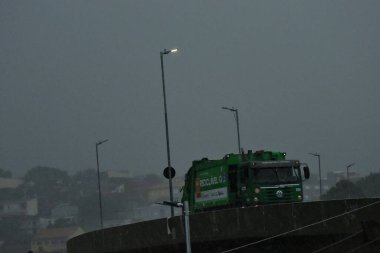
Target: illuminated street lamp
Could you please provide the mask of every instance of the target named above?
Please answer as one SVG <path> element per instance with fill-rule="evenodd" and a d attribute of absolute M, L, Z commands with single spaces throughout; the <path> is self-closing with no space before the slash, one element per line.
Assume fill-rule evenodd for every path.
<path fill-rule="evenodd" d="M 221 109 L 228 110 L 234 113 L 235 118 L 237 127 L 237 131 L 238 145 L 238 154 L 242 153 L 241 152 L 240 138 L 239 123 L 238 113 L 238 109 L 235 109 L 233 106 L 232 108 L 228 107 L 222 107 L 223 108 Z"/>
<path fill-rule="evenodd" d="M 163 56 L 168 54 L 171 53 L 175 53 L 179 50 L 175 48 L 170 50 L 164 49 L 164 50 L 160 52 L 161 69 L 162 77 L 162 84 L 163 90 L 164 108 L 165 122 L 166 136 L 167 156 L 167 170 L 169 182 L 170 197 L 170 201 L 173 202 L 173 192 L 172 181 L 173 173 L 174 169 L 171 166 L 170 151 L 169 138 L 168 121 L 167 110 L 166 95 L 165 84 L 164 71 Z M 175 207 L 171 206 L 171 217 L 175 216 L 174 215 L 174 208 Z"/>
<path fill-rule="evenodd" d="M 321 170 L 320 155 L 321 154 L 315 153 L 308 153 L 311 155 L 318 157 L 318 161 L 319 175 L 320 193 L 320 198 L 321 200 L 322 192 L 322 185 Z"/>
<path fill-rule="evenodd" d="M 99 160 L 98 150 L 98 146 L 108 141 L 108 139 L 100 141 L 99 140 L 96 144 L 96 152 L 97 168 L 98 186 L 99 205 L 100 215 L 100 221 L 101 229 L 103 229 L 103 222 L 102 205 L 101 191 L 100 178 Z"/>

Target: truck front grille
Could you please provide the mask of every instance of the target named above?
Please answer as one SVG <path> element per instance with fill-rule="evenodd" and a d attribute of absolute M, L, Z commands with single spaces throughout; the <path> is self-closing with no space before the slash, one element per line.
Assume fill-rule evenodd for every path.
<path fill-rule="evenodd" d="M 292 197 L 292 188 L 286 187 L 288 188 L 281 188 L 278 187 L 274 188 L 266 188 L 261 190 L 263 194 L 263 198 L 262 201 L 267 202 L 290 202 L 293 200 Z"/>

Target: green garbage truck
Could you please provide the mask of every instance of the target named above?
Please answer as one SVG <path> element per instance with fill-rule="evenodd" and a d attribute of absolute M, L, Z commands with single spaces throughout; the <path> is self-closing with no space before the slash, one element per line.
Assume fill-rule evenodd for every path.
<path fill-rule="evenodd" d="M 192 165 L 186 174 L 183 190 L 182 202 L 188 200 L 190 211 L 195 212 L 233 207 L 257 205 L 274 203 L 301 202 L 303 199 L 303 189 L 302 184 L 303 178 L 308 179 L 310 175 L 309 169 L 306 164 L 301 163 L 297 160 L 286 160 L 286 153 L 282 152 L 268 151 L 263 150 L 254 152 L 250 150 L 246 153 L 238 154 L 229 154 L 218 160 L 210 160 L 205 158 L 193 161 Z"/>

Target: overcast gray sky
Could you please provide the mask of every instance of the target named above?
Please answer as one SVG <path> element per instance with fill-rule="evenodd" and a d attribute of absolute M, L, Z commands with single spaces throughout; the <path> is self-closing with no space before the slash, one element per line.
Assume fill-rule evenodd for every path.
<path fill-rule="evenodd" d="M 159 52 L 165 48 L 179 47 L 179 53 L 164 56 L 172 163 L 179 175 L 183 175 L 193 160 L 205 157 L 217 159 L 228 153 L 237 151 L 236 125 L 232 113 L 221 109 L 222 105 L 239 108 L 241 143 L 245 150 L 269 149 L 287 152 L 288 157 L 308 162 L 313 172 L 317 172 L 317 160 L 307 152 L 320 152 L 323 170 L 344 170 L 349 163 L 356 162 L 352 170 L 366 173 L 370 171 L 380 172 L 380 100 L 380 1 L 219 1 L 25 1 L 1 0 L 0 6 L 0 167 L 20 174 L 37 165 L 56 167 L 72 172 L 83 169 L 96 167 L 95 142 L 102 139 L 111 140 L 100 147 L 102 170 L 131 170 L 134 174 L 161 173 L 166 164 L 165 128 Z"/>

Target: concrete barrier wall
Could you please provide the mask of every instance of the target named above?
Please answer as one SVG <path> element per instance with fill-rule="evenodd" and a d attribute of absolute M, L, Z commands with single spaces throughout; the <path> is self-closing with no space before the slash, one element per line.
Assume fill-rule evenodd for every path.
<path fill-rule="evenodd" d="M 380 199 L 355 199 L 351 200 L 343 200 L 286 204 L 227 209 L 194 214 L 190 216 L 191 239 L 194 252 L 219 252 L 225 249 L 277 235 L 289 231 L 295 230 L 294 232 L 284 235 L 283 238 L 307 238 L 312 241 L 320 242 L 314 248 L 320 247 L 321 243 L 327 243 L 343 236 L 352 234 L 362 229 L 362 222 L 368 220 L 380 221 Z M 168 219 L 161 219 L 90 232 L 74 238 L 68 242 L 68 253 L 108 253 L 147 252 L 184 252 L 184 229 L 182 215 Z M 327 221 L 317 223 L 322 220 Z"/>

